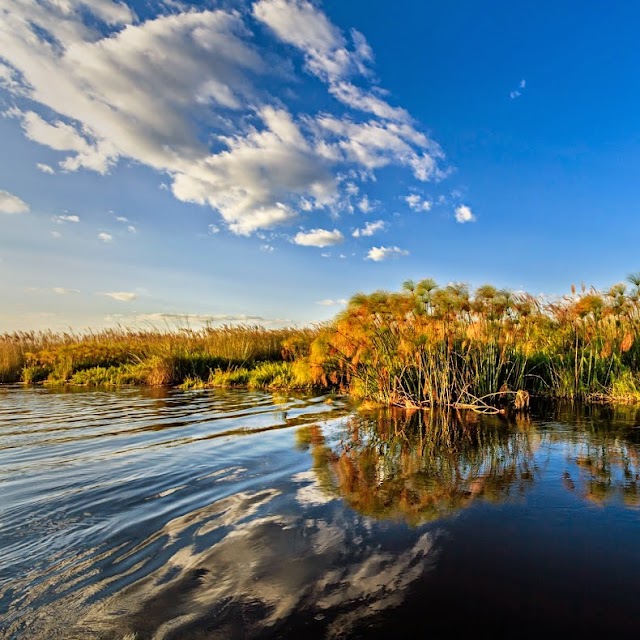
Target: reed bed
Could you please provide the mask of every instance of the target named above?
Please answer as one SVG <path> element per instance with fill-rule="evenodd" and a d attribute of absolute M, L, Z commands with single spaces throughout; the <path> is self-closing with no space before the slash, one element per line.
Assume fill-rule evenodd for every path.
<path fill-rule="evenodd" d="M 266 329 L 258 326 L 225 326 L 198 330 L 184 329 L 176 331 L 111 329 L 89 334 L 55 334 L 50 332 L 8 333 L 0 335 L 0 382 L 12 382 L 117 386 L 125 384 L 174 385 L 189 382 L 201 382 L 213 379 L 215 372 L 227 372 L 240 369 L 252 370 L 269 363 L 290 363 L 307 352 L 316 332 L 313 328 Z M 272 370 L 273 377 L 282 379 L 282 371 Z"/>
<path fill-rule="evenodd" d="M 631 274 L 627 283 L 618 283 L 604 291 L 573 287 L 568 295 L 551 301 L 486 285 L 473 289 L 462 283 L 440 286 L 432 279 L 405 282 L 401 291 L 353 295 L 344 311 L 327 324 L 304 328 L 265 329 L 259 326 L 227 326 L 197 330 L 107 330 L 89 334 L 16 332 L 0 335 L 0 382 L 97 385 L 133 384 L 199 386 L 245 386 L 268 389 L 311 388 L 336 389 L 371 403 L 415 408 L 443 406 L 498 412 L 511 404 L 524 409 L 532 395 L 578 400 L 634 402 L 640 400 L 640 274 Z"/>
<path fill-rule="evenodd" d="M 353 396 L 379 404 L 412 407 L 450 406 L 495 412 L 512 403 L 525 408 L 531 395 L 573 399 L 635 401 L 640 399 L 640 274 L 631 274 L 628 284 L 618 283 L 606 291 L 572 287 L 570 294 L 553 301 L 484 285 L 473 291 L 465 283 L 440 286 L 430 278 L 416 283 L 407 280 L 400 292 L 379 291 L 352 296 L 346 309 L 328 326 L 323 328 L 311 346 L 309 363 L 315 382 L 338 385 Z"/>

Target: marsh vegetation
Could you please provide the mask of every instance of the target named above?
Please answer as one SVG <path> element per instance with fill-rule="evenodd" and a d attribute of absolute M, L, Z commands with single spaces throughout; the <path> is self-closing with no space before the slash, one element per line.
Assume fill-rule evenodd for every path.
<path fill-rule="evenodd" d="M 306 328 L 267 329 L 256 326 L 229 326 L 196 330 L 108 330 L 91 334 L 15 333 L 0 335 L 0 382 L 117 386 L 131 384 L 194 387 L 245 386 L 264 389 L 335 389 L 371 403 L 409 407 L 472 407 L 489 410 L 518 402 L 524 406 L 529 396 L 590 400 L 636 401 L 640 396 L 640 274 L 631 274 L 627 283 L 618 283 L 604 291 L 583 286 L 556 300 L 484 285 L 473 290 L 459 282 L 441 286 L 431 279 L 405 282 L 399 292 L 378 291 L 353 295 L 344 311 L 330 322 Z"/>

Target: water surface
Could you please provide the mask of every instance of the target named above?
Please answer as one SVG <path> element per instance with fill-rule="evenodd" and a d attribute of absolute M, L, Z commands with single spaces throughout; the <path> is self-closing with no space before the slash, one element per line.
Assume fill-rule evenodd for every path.
<path fill-rule="evenodd" d="M 5 387 L 0 390 L 0 638 L 388 638 L 415 628 L 437 637 L 489 630 L 494 636 L 513 637 L 563 632 L 570 636 L 638 632 L 640 583 L 640 412 L 633 408 L 543 408 L 515 418 L 380 411 L 359 414 L 340 398 L 297 396 L 241 391 L 194 391 L 140 390 L 66 392 L 52 389 Z"/>

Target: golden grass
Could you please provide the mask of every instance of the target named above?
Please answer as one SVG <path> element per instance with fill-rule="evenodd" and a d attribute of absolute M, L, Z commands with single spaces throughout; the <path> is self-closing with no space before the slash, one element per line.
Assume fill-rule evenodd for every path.
<path fill-rule="evenodd" d="M 268 329 L 258 326 L 223 326 L 198 330 L 159 331 L 155 329 L 144 331 L 120 329 L 83 334 L 40 332 L 17 332 L 0 335 L 0 382 L 37 382 L 41 381 L 82 384 L 117 383 L 120 372 L 125 380 L 156 386 L 178 384 L 190 376 L 206 380 L 213 370 L 237 367 L 252 367 L 261 362 L 288 361 L 305 356 L 317 331 L 313 328 L 294 328 Z"/>

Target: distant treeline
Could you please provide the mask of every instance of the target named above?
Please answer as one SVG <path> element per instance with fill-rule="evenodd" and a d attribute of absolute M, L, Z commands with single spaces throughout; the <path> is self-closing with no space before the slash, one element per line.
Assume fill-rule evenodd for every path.
<path fill-rule="evenodd" d="M 108 330 L 90 334 L 11 333 L 0 336 L 0 382 L 94 385 L 136 384 L 198 386 L 242 386 L 285 389 L 318 387 L 346 392 L 359 399 L 385 405 L 416 406 L 500 406 L 529 395 L 572 399 L 634 401 L 640 398 L 640 274 L 631 274 L 627 283 L 616 284 L 606 291 L 571 287 L 571 293 L 554 301 L 484 285 L 473 290 L 466 284 L 439 285 L 431 279 L 405 282 L 400 292 L 377 291 L 353 296 L 345 309 L 331 322 L 307 328 L 266 329 L 254 326 L 207 328 L 199 330 L 151 331 Z"/>

